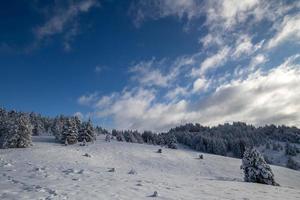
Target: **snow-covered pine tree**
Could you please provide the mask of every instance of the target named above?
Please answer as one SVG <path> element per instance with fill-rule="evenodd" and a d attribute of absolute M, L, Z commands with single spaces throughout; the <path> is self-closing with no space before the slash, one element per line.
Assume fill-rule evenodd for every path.
<path fill-rule="evenodd" d="M 116 140 L 119 141 L 126 141 L 124 135 L 122 131 L 120 131 L 114 130 L 116 131 L 112 133 L 116 134 Z"/>
<path fill-rule="evenodd" d="M 137 143 L 137 138 L 136 140 L 135 136 L 132 131 L 128 130 L 126 131 L 124 131 L 124 137 L 126 141 L 126 142 Z"/>
<path fill-rule="evenodd" d="M 168 148 L 175 149 L 177 149 L 177 140 L 175 134 L 171 133 L 167 133 L 165 137 L 165 142 Z"/>
<path fill-rule="evenodd" d="M 133 133 L 135 138 L 136 138 L 138 144 L 139 143 L 143 143 L 144 142 L 142 136 L 138 131 L 134 131 Z"/>
<path fill-rule="evenodd" d="M 51 132 L 55 137 L 56 140 L 63 143 L 64 142 L 62 138 L 62 135 L 64 124 L 66 120 L 66 118 L 62 116 L 58 116 L 60 117 L 56 117 L 53 121 L 51 128 Z"/>
<path fill-rule="evenodd" d="M 266 162 L 260 152 L 254 148 L 248 148 L 244 153 L 244 158 L 243 156 L 241 168 L 244 172 L 244 180 L 247 182 L 252 182 L 265 184 L 279 186 L 279 184 L 275 182 L 274 177 L 274 175 L 270 167 Z"/>
<path fill-rule="evenodd" d="M 111 140 L 111 135 L 110 134 L 106 134 L 105 139 L 106 142 L 110 142 Z"/>
<path fill-rule="evenodd" d="M 23 115 L 22 114 L 18 120 L 18 124 L 19 138 L 17 147 L 19 148 L 23 148 L 28 147 L 32 145 L 32 137 L 31 139 L 32 133 L 32 126 L 28 117 Z"/>
<path fill-rule="evenodd" d="M 77 130 L 75 121 L 68 118 L 65 123 L 63 127 L 62 135 L 61 140 L 61 142 L 67 145 L 69 144 L 73 144 L 77 143 L 78 132 Z"/>
<path fill-rule="evenodd" d="M 87 142 L 92 142 L 96 140 L 96 134 L 91 121 L 89 118 L 88 122 L 86 122 L 82 123 L 81 128 L 79 132 L 79 134 L 78 141 L 81 142 L 85 140 Z"/>
<path fill-rule="evenodd" d="M 4 120 L 1 124 L 0 146 L 0 148 L 24 148 L 28 147 L 32 145 L 31 134 L 32 136 L 32 128 L 29 120 L 28 117 L 22 114 L 21 115 L 17 115 L 14 113 L 10 113 L 9 115 L 2 119 Z"/>

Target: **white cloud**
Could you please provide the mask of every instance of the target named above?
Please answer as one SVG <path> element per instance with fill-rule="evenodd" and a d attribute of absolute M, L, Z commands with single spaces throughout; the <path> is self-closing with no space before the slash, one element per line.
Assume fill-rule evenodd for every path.
<path fill-rule="evenodd" d="M 222 123 L 228 121 L 244 121 L 258 125 L 262 125 L 267 123 L 271 123 L 293 125 L 300 125 L 300 115 L 298 111 L 300 107 L 299 99 L 300 89 L 300 79 L 298 78 L 300 74 L 300 65 L 292 62 L 300 55 L 289 58 L 285 63 L 284 63 L 265 74 L 260 72 L 251 73 L 248 78 L 244 80 L 235 80 L 225 85 L 221 85 L 214 94 L 209 97 L 206 101 L 199 106 L 199 110 L 204 114 L 199 117 L 203 123 L 212 124 Z"/>
<path fill-rule="evenodd" d="M 203 78 L 198 78 L 198 80 L 197 78 L 195 82 L 194 80 L 193 87 L 193 92 L 198 92 L 204 90 L 207 86 L 207 80 Z"/>
<path fill-rule="evenodd" d="M 196 76 L 203 75 L 209 70 L 215 68 L 216 68 L 222 65 L 227 61 L 229 52 L 230 52 L 230 48 L 226 46 L 220 50 L 215 54 L 207 58 L 201 63 L 200 68 L 193 69 L 191 73 L 192 76 Z"/>
<path fill-rule="evenodd" d="M 180 19 L 184 17 L 188 18 L 190 20 L 194 18 L 199 16 L 201 13 L 201 7 L 199 1 L 195 0 L 139 0 L 141 1 L 136 1 L 132 3 L 129 10 L 129 14 L 133 17 L 133 21 L 135 25 L 135 26 L 139 27 L 142 23 L 148 19 L 156 20 L 157 19 L 169 16 L 174 16 Z"/>
<path fill-rule="evenodd" d="M 199 39 L 199 42 L 202 43 L 203 47 L 206 48 L 210 46 L 215 45 L 219 46 L 223 45 L 223 40 L 219 34 L 214 34 L 210 33 L 205 36 Z"/>
<path fill-rule="evenodd" d="M 86 13 L 87 12 L 92 8 L 100 5 L 99 4 L 96 0 L 86 0 L 84 1 L 72 2 L 67 6 L 69 7 L 58 7 L 60 6 L 55 7 L 55 11 L 44 24 L 40 26 L 35 29 L 35 33 L 38 40 L 40 41 L 48 37 L 65 32 L 63 45 L 66 50 L 70 50 L 70 43 L 73 39 L 78 33 L 79 32 L 78 25 L 75 19 L 82 13 Z"/>
<path fill-rule="evenodd" d="M 130 68 L 130 72 L 135 73 L 135 75 L 133 78 L 139 82 L 143 85 L 153 86 L 157 86 L 166 87 L 171 79 L 173 75 L 163 75 L 161 71 L 155 67 L 156 64 L 159 65 L 161 64 L 157 63 L 153 60 L 150 61 L 143 61 Z"/>
<path fill-rule="evenodd" d="M 163 60 L 158 61 L 154 59 L 147 61 L 142 61 L 138 63 L 131 67 L 129 71 L 133 74 L 132 79 L 139 82 L 143 86 L 170 87 L 173 82 L 175 82 L 183 69 L 183 68 L 192 66 L 195 62 L 195 58 L 198 54 L 195 54 L 191 56 L 183 56 L 178 58 L 174 61 L 170 61 L 166 59 L 161 59 Z"/>
<path fill-rule="evenodd" d="M 243 54 L 247 54 L 253 51 L 253 45 L 251 41 L 251 39 L 248 35 L 244 35 L 242 36 L 237 40 L 236 45 L 235 51 L 233 52 L 233 56 L 235 57 L 239 57 Z"/>
<path fill-rule="evenodd" d="M 222 26 L 226 29 L 230 29 L 239 23 L 245 22 L 248 18 L 253 12 L 257 5 L 258 6 L 260 1 L 258 0 L 243 0 L 245 1 L 234 0 L 220 1 L 217 0 L 213 1 L 207 1 L 206 7 L 207 17 L 207 24 L 213 24 L 213 26 Z"/>
<path fill-rule="evenodd" d="M 249 66 L 249 68 L 253 69 L 259 65 L 264 63 L 268 61 L 268 59 L 265 55 L 261 54 L 259 54 L 257 55 L 251 59 Z"/>
<path fill-rule="evenodd" d="M 281 44 L 285 41 L 293 41 L 299 44 L 300 38 L 300 15 L 297 15 L 293 16 L 286 16 L 283 20 L 281 24 L 277 27 L 276 28 L 277 31 L 273 38 L 270 39 L 267 45 L 267 48 L 273 48 Z"/>
<path fill-rule="evenodd" d="M 178 86 L 178 87 L 173 88 L 175 89 L 170 89 L 165 96 L 166 98 L 171 99 L 175 99 L 175 100 L 180 97 L 182 97 L 186 95 L 188 95 L 188 89 L 186 87 L 182 87 Z"/>
<path fill-rule="evenodd" d="M 99 94 L 95 93 L 91 93 L 93 94 L 83 95 L 82 96 L 78 98 L 77 102 L 81 105 L 92 105 L 97 98 L 97 95 Z"/>

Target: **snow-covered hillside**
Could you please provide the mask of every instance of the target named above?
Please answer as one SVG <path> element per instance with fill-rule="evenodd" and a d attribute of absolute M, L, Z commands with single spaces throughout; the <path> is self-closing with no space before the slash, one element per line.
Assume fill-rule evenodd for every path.
<path fill-rule="evenodd" d="M 241 160 L 208 154 L 204 154 L 204 160 L 198 159 L 199 152 L 182 148 L 175 150 L 162 148 L 162 154 L 156 153 L 158 146 L 117 142 L 113 141 L 108 143 L 100 136 L 95 144 L 84 146 L 75 145 L 65 146 L 54 142 L 54 138 L 47 136 L 33 137 L 34 147 L 23 149 L 0 149 L 0 199 L 78 199 L 82 200 L 91 199 L 99 199 L 103 200 L 114 199 L 161 199 L 170 200 L 189 199 L 193 200 L 200 199 L 300 199 L 300 172 L 277 166 L 272 166 L 276 180 L 282 187 L 277 187 L 243 182 L 243 175 L 240 169 Z M 151 197 L 154 191 L 158 191 L 158 197 Z M 136 174 L 128 174 L 132 169 L 136 171 Z M 109 172 L 111 168 L 115 168 L 115 172 Z M 87 153 L 92 157 L 83 156 Z"/>

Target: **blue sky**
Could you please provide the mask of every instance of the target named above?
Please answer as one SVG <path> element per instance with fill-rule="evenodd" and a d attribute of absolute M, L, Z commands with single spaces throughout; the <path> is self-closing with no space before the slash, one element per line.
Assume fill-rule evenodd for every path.
<path fill-rule="evenodd" d="M 91 117 L 95 123 L 108 128 L 166 130 L 171 127 L 185 122 L 197 122 L 207 125 L 236 121 L 243 121 L 257 125 L 274 123 L 300 126 L 300 5 L 298 1 L 281 1 L 271 2 L 262 0 L 226 1 L 171 0 L 117 1 L 112 0 L 42 1 L 38 0 L 32 1 L 1 1 L 0 12 L 0 88 L 1 92 L 0 105 L 9 109 L 38 112 L 45 115 L 54 116 L 59 114 L 77 115 L 85 119 Z"/>

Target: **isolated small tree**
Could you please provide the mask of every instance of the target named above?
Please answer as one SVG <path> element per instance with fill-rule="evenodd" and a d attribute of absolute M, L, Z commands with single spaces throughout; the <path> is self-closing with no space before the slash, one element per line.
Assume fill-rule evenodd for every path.
<path fill-rule="evenodd" d="M 77 139 L 78 133 L 76 128 L 76 124 L 71 119 L 67 119 L 63 127 L 61 142 L 67 145 L 69 144 L 73 144 L 77 143 Z"/>
<path fill-rule="evenodd" d="M 105 139 L 106 142 L 110 142 L 111 140 L 111 135 L 110 134 L 106 134 Z"/>
<path fill-rule="evenodd" d="M 81 142 L 85 140 L 87 142 L 91 142 L 96 140 L 96 135 L 95 131 L 91 122 L 91 120 L 90 120 L 87 122 L 83 123 L 79 132 L 79 136 L 78 141 Z"/>
<path fill-rule="evenodd" d="M 244 180 L 247 182 L 252 182 L 278 186 L 279 184 L 276 183 L 274 179 L 274 175 L 270 167 L 266 162 L 260 152 L 254 148 L 249 148 L 244 152 L 244 156 L 242 160 L 242 164 L 241 169 L 243 169 L 244 173 Z"/>

